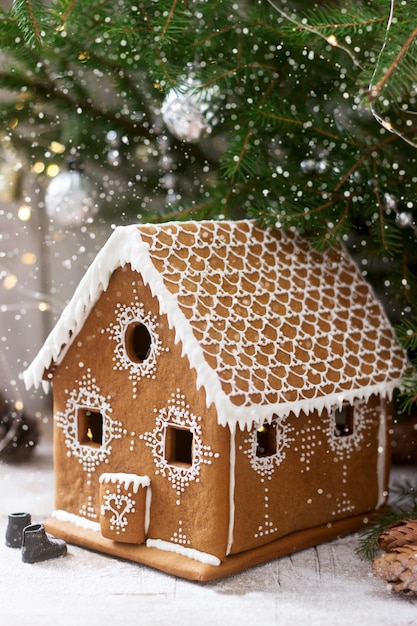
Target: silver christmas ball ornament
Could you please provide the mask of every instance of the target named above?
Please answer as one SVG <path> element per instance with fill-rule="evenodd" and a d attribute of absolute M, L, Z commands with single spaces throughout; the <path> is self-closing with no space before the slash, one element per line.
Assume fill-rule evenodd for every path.
<path fill-rule="evenodd" d="M 190 77 L 180 87 L 169 90 L 162 104 L 161 111 L 162 118 L 170 132 L 180 141 L 196 142 L 210 134 L 218 121 L 216 114 L 218 110 L 218 100 L 219 92 L 218 87 L 202 88 L 200 82 Z"/>
<path fill-rule="evenodd" d="M 61 226 L 66 227 L 80 226 L 97 213 L 98 207 L 95 201 L 95 197 L 96 193 L 89 180 L 82 172 L 82 168 L 78 162 L 74 161 L 69 161 L 67 170 L 60 173 L 50 181 L 45 194 L 45 206 L 48 216 Z"/>
<path fill-rule="evenodd" d="M 413 224 L 413 218 L 411 214 L 406 212 L 398 212 L 396 215 L 395 219 L 396 223 L 400 228 L 404 228 L 411 227 Z"/>

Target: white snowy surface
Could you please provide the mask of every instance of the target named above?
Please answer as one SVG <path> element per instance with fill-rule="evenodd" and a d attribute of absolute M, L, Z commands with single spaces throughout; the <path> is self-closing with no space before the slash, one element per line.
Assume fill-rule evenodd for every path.
<path fill-rule="evenodd" d="M 0 623 L 12 626 L 71 626 L 95 626 L 100 624 L 147 625 L 211 626 L 219 624 L 242 626 L 288 626 L 354 626 L 361 625 L 390 626 L 417 625 L 417 598 L 394 595 L 387 590 L 385 583 L 371 576 L 369 562 L 362 561 L 356 555 L 357 537 L 350 536 L 257 567 L 219 581 L 201 584 L 177 579 L 149 568 L 71 546 L 66 557 L 41 563 L 24 564 L 19 550 L 8 548 L 0 540 Z M 44 442 L 30 462 L 20 465 L 0 464 L 0 532 L 4 538 L 9 512 L 29 511 L 34 522 L 42 521 L 53 509 L 53 473 L 51 448 Z"/>

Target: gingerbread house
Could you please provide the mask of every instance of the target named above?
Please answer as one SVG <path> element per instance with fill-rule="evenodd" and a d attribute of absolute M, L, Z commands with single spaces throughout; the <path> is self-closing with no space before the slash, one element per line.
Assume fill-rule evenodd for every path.
<path fill-rule="evenodd" d="M 52 383 L 54 402 L 54 452 L 56 476 L 56 510 L 44 524 L 50 532 L 73 543 L 152 566 L 188 579 L 213 579 L 358 529 L 386 500 L 389 463 L 388 427 L 392 390 L 400 383 L 407 361 L 377 299 L 344 248 L 319 253 L 296 233 L 260 229 L 252 220 L 134 225 L 117 228 L 91 265 L 49 337 L 24 375 L 27 386 Z"/>

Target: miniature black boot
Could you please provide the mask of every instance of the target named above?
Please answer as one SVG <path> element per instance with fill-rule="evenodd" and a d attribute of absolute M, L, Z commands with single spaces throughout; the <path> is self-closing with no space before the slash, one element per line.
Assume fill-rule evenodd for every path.
<path fill-rule="evenodd" d="M 22 561 L 26 563 L 33 563 L 59 557 L 65 555 L 67 551 L 67 547 L 65 541 L 56 538 L 52 535 L 48 534 L 42 524 L 33 524 L 28 526 L 23 530 L 22 553 Z"/>
<path fill-rule="evenodd" d="M 8 525 L 6 531 L 5 540 L 6 546 L 14 548 L 21 548 L 22 544 L 23 534 L 23 529 L 28 526 L 31 522 L 31 514 L 23 512 L 19 512 L 17 513 L 13 513 L 8 516 Z"/>

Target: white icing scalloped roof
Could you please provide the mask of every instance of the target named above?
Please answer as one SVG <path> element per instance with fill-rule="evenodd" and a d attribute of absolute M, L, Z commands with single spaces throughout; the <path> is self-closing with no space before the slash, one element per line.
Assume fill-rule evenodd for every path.
<path fill-rule="evenodd" d="M 165 313 L 192 366 L 197 370 L 198 385 L 205 388 L 208 405 L 215 402 L 219 423 L 243 427 L 292 412 L 320 410 L 358 398 L 366 398 L 375 393 L 389 396 L 399 383 L 407 363 L 406 358 L 377 299 L 344 249 L 322 254 L 314 250 L 297 234 L 259 229 L 252 220 L 236 222 L 215 221 L 138 225 L 117 228 L 95 259 L 36 358 L 24 374 L 26 386 L 38 385 L 51 362 L 59 362 L 71 340 L 77 334 L 116 268 L 129 264 L 141 275 L 159 301 L 161 313 Z"/>

